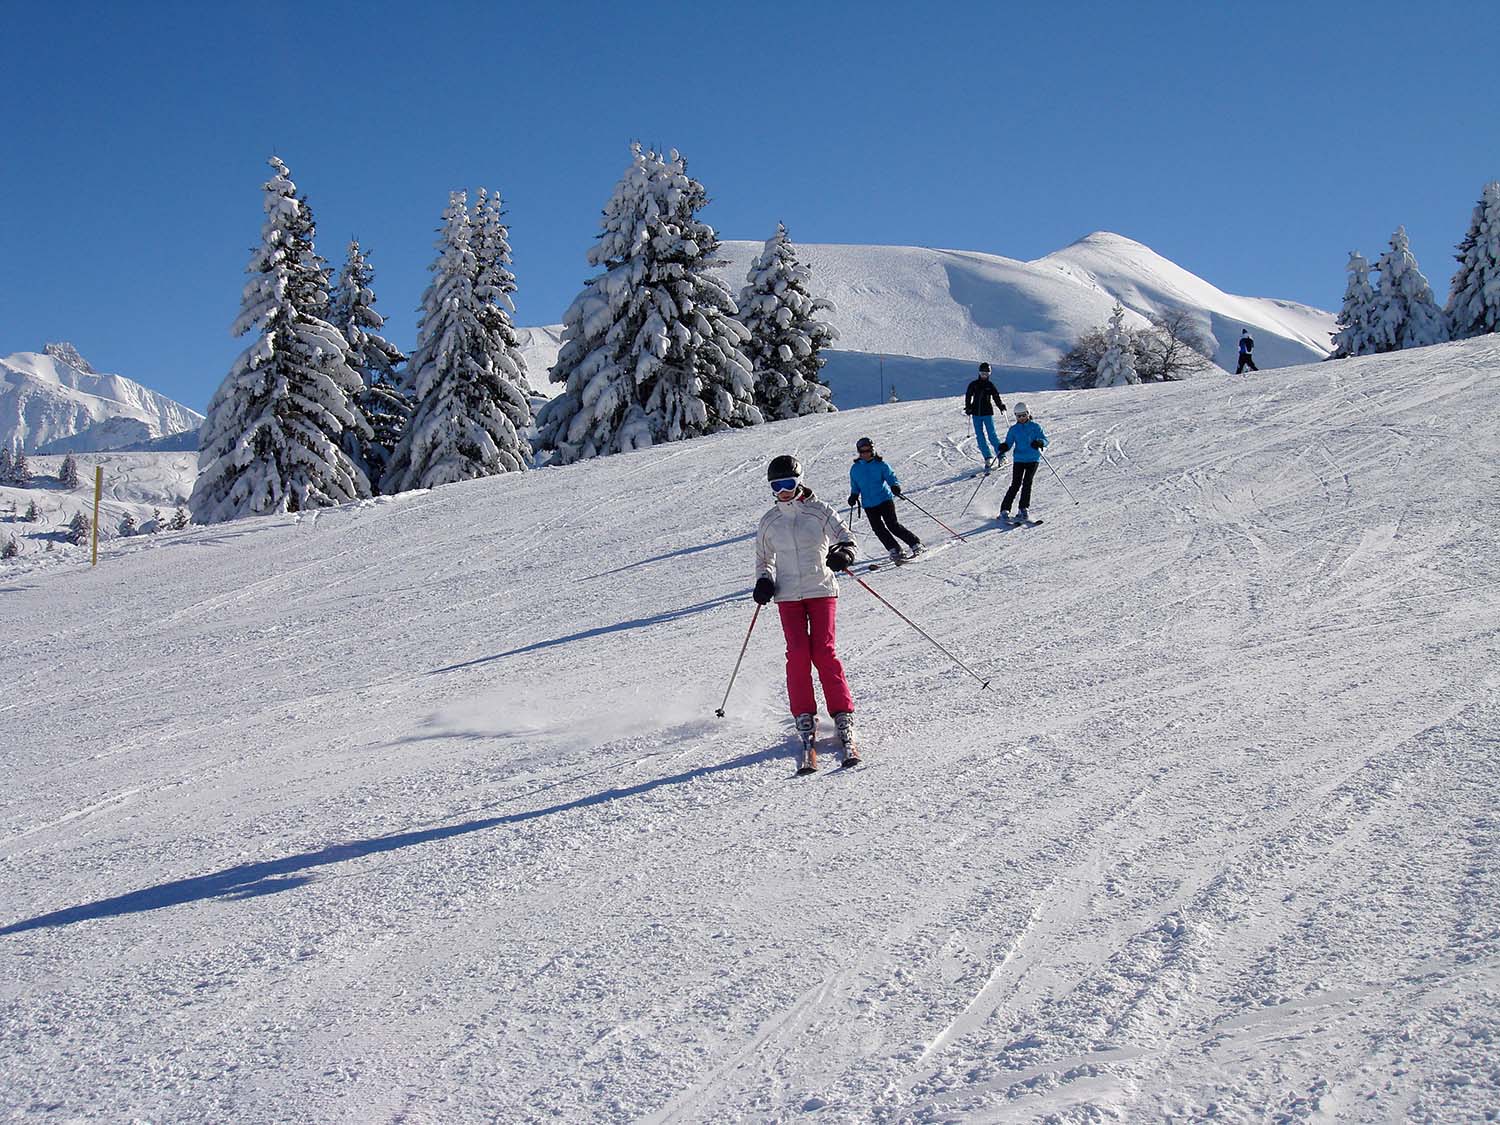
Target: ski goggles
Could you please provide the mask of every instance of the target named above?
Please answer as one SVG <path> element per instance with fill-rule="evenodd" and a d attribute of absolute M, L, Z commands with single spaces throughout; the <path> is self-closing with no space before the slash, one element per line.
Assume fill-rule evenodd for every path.
<path fill-rule="evenodd" d="M 795 491 L 799 483 L 799 479 L 795 477 L 787 477 L 770 481 L 771 490 L 776 493 L 784 491 Z"/>

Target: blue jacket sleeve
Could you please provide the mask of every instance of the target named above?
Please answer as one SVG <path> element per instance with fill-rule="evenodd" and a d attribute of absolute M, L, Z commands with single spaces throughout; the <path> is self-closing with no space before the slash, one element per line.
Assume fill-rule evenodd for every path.
<path fill-rule="evenodd" d="M 888 463 L 882 461 L 881 466 L 883 478 L 888 485 L 895 486 L 899 486 L 899 481 L 895 473 L 891 468 Z"/>

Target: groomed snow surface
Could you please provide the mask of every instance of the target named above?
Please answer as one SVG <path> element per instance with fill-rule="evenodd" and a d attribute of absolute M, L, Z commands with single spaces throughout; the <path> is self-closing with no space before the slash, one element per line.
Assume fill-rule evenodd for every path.
<path fill-rule="evenodd" d="M 961 517 L 977 456 L 957 400 L 926 400 L 803 419 L 558 469 L 477 481 L 306 516 L 257 519 L 109 546 L 99 566 L 0 573 L 9 687 L 0 698 L 5 785 L 0 788 L 0 1104 L 17 1119 L 185 1122 L 711 1121 L 1480 1120 L 1500 1103 L 1500 566 L 1496 552 L 1500 338 L 1162 386 L 1028 396 L 1077 505 L 1042 468 L 1032 529 L 999 530 L 995 477 Z M 776 619 L 762 613 L 724 721 L 713 717 L 751 617 L 752 528 L 767 504 L 766 458 L 795 451 L 822 495 L 841 501 L 855 437 L 873 433 L 915 500 L 966 533 L 968 541 L 868 583 L 993 681 L 986 692 L 858 585 L 844 583 L 839 642 L 858 701 L 868 765 L 794 780 Z M 934 543 L 940 530 L 906 504 L 902 516 Z"/>

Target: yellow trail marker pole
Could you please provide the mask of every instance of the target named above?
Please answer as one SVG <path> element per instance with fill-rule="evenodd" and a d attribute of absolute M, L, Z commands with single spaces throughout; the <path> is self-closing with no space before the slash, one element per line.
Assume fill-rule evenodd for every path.
<path fill-rule="evenodd" d="M 99 528 L 99 514 L 100 498 L 102 490 L 103 472 L 102 465 L 96 466 L 92 534 L 92 553 L 91 566 L 97 565 L 97 552 Z"/>

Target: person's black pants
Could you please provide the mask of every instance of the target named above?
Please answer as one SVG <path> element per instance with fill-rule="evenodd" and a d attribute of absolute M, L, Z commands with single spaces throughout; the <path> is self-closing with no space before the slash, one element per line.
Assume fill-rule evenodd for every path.
<path fill-rule="evenodd" d="M 1009 511 L 1013 500 L 1019 491 L 1019 509 L 1027 509 L 1030 505 L 1032 480 L 1038 468 L 1039 462 L 1020 462 L 1012 460 L 1013 471 L 1012 482 L 1003 499 L 1002 510 Z"/>
<path fill-rule="evenodd" d="M 920 543 L 919 537 L 903 526 L 896 517 L 896 501 L 892 499 L 873 507 L 864 508 L 865 513 L 876 536 L 888 551 L 897 548 L 897 536 L 909 546 L 915 546 Z"/>
<path fill-rule="evenodd" d="M 1252 357 L 1249 353 L 1241 353 L 1239 357 L 1235 374 L 1241 374 L 1246 367 L 1253 371 L 1259 371 Z"/>

